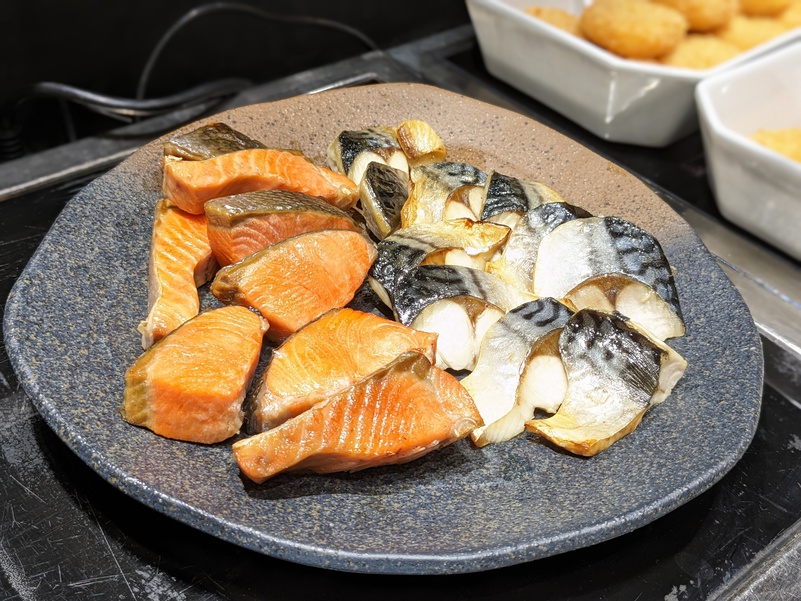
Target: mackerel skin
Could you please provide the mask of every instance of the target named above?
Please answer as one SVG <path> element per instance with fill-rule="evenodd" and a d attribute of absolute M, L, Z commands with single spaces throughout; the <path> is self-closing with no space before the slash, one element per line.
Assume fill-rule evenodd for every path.
<path fill-rule="evenodd" d="M 525 213 L 545 203 L 558 202 L 564 203 L 565 199 L 549 187 L 537 182 L 531 182 L 493 171 L 487 178 L 485 189 L 485 200 L 481 216 L 481 220 L 487 220 L 501 213 L 510 212 Z"/>
<path fill-rule="evenodd" d="M 535 299 L 532 295 L 524 293 L 489 273 L 468 267 L 445 265 L 423 265 L 411 271 L 402 281 L 402 285 L 397 288 L 393 309 L 399 321 L 405 325 L 410 325 L 421 311 L 429 305 L 440 300 L 459 297 L 471 297 L 493 305 L 505 312 L 523 303 Z"/>
<path fill-rule="evenodd" d="M 681 320 L 682 314 L 677 291 L 671 268 L 662 248 L 657 239 L 641 228 L 618 217 L 593 217 L 573 220 L 556 227 L 540 244 L 534 275 L 534 293 L 539 296 L 551 296 L 562 299 L 574 288 L 586 280 L 602 275 L 619 274 L 628 276 L 652 288 Z"/>

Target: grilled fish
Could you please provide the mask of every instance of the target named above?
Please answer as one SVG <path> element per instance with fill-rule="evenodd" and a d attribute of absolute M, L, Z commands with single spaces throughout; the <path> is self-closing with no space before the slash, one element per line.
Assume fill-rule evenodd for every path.
<path fill-rule="evenodd" d="M 205 216 L 189 214 L 169 204 L 166 199 L 161 199 L 156 206 L 151 241 L 148 277 L 148 315 L 137 327 L 142 336 L 142 347 L 146 349 L 198 313 L 200 304 L 197 288 L 209 280 L 216 273 L 217 265 L 207 236 L 207 224 Z"/>
<path fill-rule="evenodd" d="M 322 230 L 298 235 L 268 247 L 239 262 L 220 269 L 211 285 L 211 293 L 223 303 L 247 305 L 256 309 L 270 322 L 269 337 L 274 340 L 282 339 L 329 310 L 345 306 L 352 298 L 364 280 L 376 254 L 375 246 L 362 234 L 348 230 Z"/>
<path fill-rule="evenodd" d="M 203 204 L 208 223 L 208 240 L 220 265 L 225 266 L 242 260 L 260 250 L 293 236 L 308 232 L 329 229 L 346 229 L 361 232 L 359 225 L 346 213 L 320 198 L 285 190 L 262 190 L 213 199 Z"/>
<path fill-rule="evenodd" d="M 552 413 L 556 411 L 563 400 L 567 385 L 566 377 L 557 346 L 558 337 L 573 312 L 566 306 L 551 298 L 542 298 L 519 306 L 509 311 L 489 328 L 481 344 L 474 371 L 460 381 L 470 393 L 486 425 L 473 431 L 470 436 L 478 446 L 508 440 L 524 431 L 525 422 L 533 418 L 535 409 L 539 408 Z"/>
<path fill-rule="evenodd" d="M 340 208 L 347 209 L 354 205 L 358 198 L 358 190 L 354 183 L 346 177 L 322 167 L 318 167 L 302 157 L 287 151 L 272 149 L 249 149 L 229 153 L 199 161 L 180 161 L 168 162 L 164 167 L 163 189 L 165 196 L 182 209 L 192 214 L 203 214 L 203 203 L 214 198 L 258 190 L 280 189 L 291 190 L 319 197 Z"/>
<path fill-rule="evenodd" d="M 427 122 L 419 120 L 407 120 L 400 124 L 395 131 L 398 142 L 406 155 L 410 165 L 416 165 L 444 161 L 447 153 L 445 146 L 441 138 Z"/>
<path fill-rule="evenodd" d="M 619 314 L 612 314 L 583 308 L 565 324 L 559 339 L 559 348 L 568 382 L 565 398 L 557 412 L 551 417 L 527 421 L 526 429 L 542 436 L 556 445 L 578 455 L 589 456 L 595 455 L 635 429 L 648 408 L 663 401 L 670 393 L 686 369 L 686 361 L 672 349 L 660 341 L 653 338 Z"/>
<path fill-rule="evenodd" d="M 377 247 L 378 254 L 369 274 L 370 285 L 388 306 L 392 307 L 396 288 L 407 285 L 402 283 L 404 276 L 423 263 L 456 264 L 483 269 L 487 258 L 506 240 L 509 232 L 508 228 L 494 224 L 477 222 L 467 219 L 455 219 L 443 222 L 418 224 L 398 230 L 380 242 Z"/>
<path fill-rule="evenodd" d="M 487 178 L 484 191 L 484 200 L 481 219 L 514 227 L 520 216 L 542 204 L 554 202 L 564 203 L 565 199 L 549 187 L 537 182 L 531 182 L 492 171 Z"/>
<path fill-rule="evenodd" d="M 661 339 L 684 335 L 684 325 L 678 295 L 671 268 L 658 241 L 651 235 L 632 223 L 616 217 L 592 217 L 573 220 L 558 226 L 542 240 L 539 246 L 534 273 L 533 290 L 536 295 L 566 299 L 578 309 L 585 308 L 613 309 L 619 311 Z M 625 285 L 611 285 L 632 283 L 632 290 L 627 290 Z"/>
<path fill-rule="evenodd" d="M 414 351 L 421 353 L 433 362 L 435 358 L 436 335 L 415 330 L 388 319 L 348 308 L 331 310 L 294 333 L 273 352 L 263 373 L 249 409 L 249 428 L 251 432 L 259 432 L 275 427 L 308 409 L 333 394 L 343 390 L 388 364 L 405 352 Z"/>
<path fill-rule="evenodd" d="M 385 164 L 372 161 L 367 167 L 359 185 L 359 193 L 361 212 L 369 231 L 381 241 L 400 226 L 400 215 L 402 208 L 409 196 L 409 178 L 407 173 Z"/>
<path fill-rule="evenodd" d="M 416 329 L 437 334 L 437 366 L 457 370 L 474 368 L 482 339 L 488 328 L 506 312 L 521 304 L 536 299 L 533 295 L 524 292 L 483 271 L 467 267 L 446 265 L 423 265 L 411 271 L 396 292 L 393 309 L 399 321 Z"/>
<path fill-rule="evenodd" d="M 550 201 L 536 206 L 526 211 L 513 227 L 507 241 L 499 255 L 486 265 L 486 270 L 509 282 L 527 291 L 532 291 L 534 272 L 539 246 L 543 239 L 558 226 L 574 219 L 592 216 L 585 210 L 563 202 Z"/>
<path fill-rule="evenodd" d="M 415 166 L 409 171 L 412 184 L 412 191 L 401 213 L 402 228 L 421 223 L 433 223 L 464 216 L 478 222 L 483 200 L 483 189 L 486 179 L 486 173 L 467 163 L 446 161 Z"/>
<path fill-rule="evenodd" d="M 269 325 L 258 314 L 243 307 L 221 307 L 201 313 L 179 327 L 143 353 L 126 372 L 122 417 L 131 424 L 145 427 L 164 437 L 186 441 L 210 444 L 225 440 L 238 433 L 243 423 L 243 400 L 254 376 L 261 349 L 262 338 Z"/>
<path fill-rule="evenodd" d="M 422 354 L 410 352 L 402 355 L 388 365 L 277 427 L 234 443 L 233 450 L 234 457 L 244 475 L 258 483 L 284 471 L 309 470 L 320 473 L 358 470 L 377 466 L 404 463 L 415 459 L 464 437 L 482 422 L 470 397 L 455 377 L 431 365 L 430 361 Z"/>
<path fill-rule="evenodd" d="M 187 133 L 171 137 L 163 144 L 164 156 L 167 161 L 177 159 L 194 161 L 207 159 L 234 151 L 258 148 L 267 148 L 264 144 L 247 136 L 224 123 L 214 122 L 200 127 Z"/>
<path fill-rule="evenodd" d="M 356 185 L 360 184 L 367 166 L 372 162 L 382 163 L 409 173 L 409 168 L 407 158 L 400 146 L 393 128 L 382 126 L 378 126 L 355 131 L 351 130 L 342 131 L 331 143 L 327 150 L 327 164 L 333 170 L 350 178 Z"/>

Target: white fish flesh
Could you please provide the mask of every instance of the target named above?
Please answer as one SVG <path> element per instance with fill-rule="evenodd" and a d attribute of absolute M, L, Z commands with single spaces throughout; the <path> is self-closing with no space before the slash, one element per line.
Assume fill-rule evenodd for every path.
<path fill-rule="evenodd" d="M 519 306 L 508 312 L 490 327 L 483 339 L 474 371 L 460 381 L 473 398 L 485 424 L 471 433 L 472 440 L 479 446 L 508 440 L 524 431 L 526 421 L 532 419 L 537 408 L 553 413 L 557 410 L 563 399 L 567 388 L 567 378 L 558 352 L 557 341 L 562 329 L 574 312 L 555 299 L 543 298 Z"/>
<path fill-rule="evenodd" d="M 437 366 L 456 370 L 473 369 L 485 333 L 503 314 L 521 304 L 535 299 L 532 295 L 519 290 L 486 272 L 468 267 L 447 265 L 422 265 L 409 273 L 402 281 L 403 285 L 396 291 L 393 308 L 398 321 L 415 329 L 438 334 L 437 345 Z"/>
<path fill-rule="evenodd" d="M 548 202 L 527 210 L 512 228 L 510 235 L 500 254 L 486 265 L 487 271 L 527 291 L 532 291 L 534 272 L 539 246 L 543 239 L 558 226 L 574 219 L 592 217 L 587 211 L 564 202 Z"/>

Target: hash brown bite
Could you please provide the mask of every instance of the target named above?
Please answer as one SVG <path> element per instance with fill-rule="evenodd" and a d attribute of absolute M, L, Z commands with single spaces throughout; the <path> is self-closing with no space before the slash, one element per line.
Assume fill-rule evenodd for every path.
<path fill-rule="evenodd" d="M 584 10 L 580 18 L 581 31 L 587 39 L 609 51 L 626 58 L 646 59 L 660 57 L 674 50 L 685 36 L 688 28 L 687 20 L 680 12 L 668 7 L 639 0 L 597 0 Z"/>
<path fill-rule="evenodd" d="M 684 15 L 687 20 L 689 31 L 696 32 L 709 32 L 720 28 L 726 25 L 738 11 L 738 0 L 651 0 L 654 2 L 675 9 Z M 788 0 L 760 0 L 767 2 L 785 2 Z"/>
<path fill-rule="evenodd" d="M 790 0 L 739 0 L 740 10 L 741 13 L 749 16 L 777 16 L 787 9 L 790 5 Z"/>
<path fill-rule="evenodd" d="M 551 7 L 535 6 L 529 6 L 523 10 L 530 15 L 571 34 L 583 37 L 579 25 L 579 17 L 563 9 Z"/>
<path fill-rule="evenodd" d="M 718 37 L 739 47 L 743 50 L 747 50 L 766 42 L 786 32 L 789 28 L 783 21 L 768 17 L 751 17 L 741 14 L 734 17 L 727 26 L 715 32 Z"/>
<path fill-rule="evenodd" d="M 661 59 L 661 63 L 668 66 L 703 70 L 711 68 L 733 58 L 743 51 L 740 48 L 711 34 L 691 33 L 678 45 L 676 49 Z"/>

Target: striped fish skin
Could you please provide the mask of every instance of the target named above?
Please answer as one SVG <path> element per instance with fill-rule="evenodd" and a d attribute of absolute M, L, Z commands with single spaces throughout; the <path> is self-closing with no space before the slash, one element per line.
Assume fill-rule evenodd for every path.
<path fill-rule="evenodd" d="M 497 215 L 507 212 L 525 213 L 538 206 L 545 203 L 566 201 L 558 193 L 543 184 L 536 182 L 531 182 L 494 171 L 487 177 L 485 189 L 485 200 L 480 220 L 488 220 Z"/>
<path fill-rule="evenodd" d="M 543 239 L 558 226 L 575 219 L 592 217 L 592 215 L 583 209 L 564 202 L 546 202 L 527 211 L 512 229 L 506 244 L 500 256 L 487 265 L 487 270 L 496 275 L 529 291 L 533 289 L 533 280 L 538 250 Z"/>
<path fill-rule="evenodd" d="M 410 186 L 408 174 L 399 169 L 376 162 L 371 162 L 366 169 L 359 187 L 359 192 L 362 211 L 368 230 L 380 240 L 385 238 L 400 227 L 401 217 L 401 210 L 409 195 Z"/>
<path fill-rule="evenodd" d="M 567 222 L 554 229 L 540 244 L 534 275 L 534 294 L 563 298 L 574 288 L 586 280 L 605 274 L 620 274 L 628 276 L 652 288 L 681 320 L 682 316 L 677 290 L 670 265 L 658 241 L 649 233 L 632 223 L 616 217 L 591 217 Z"/>
<path fill-rule="evenodd" d="M 459 297 L 471 297 L 491 304 L 506 312 L 528 300 L 534 300 L 533 296 L 518 290 L 489 273 L 468 267 L 447 265 L 422 265 L 411 271 L 402 281 L 396 291 L 393 309 L 399 321 L 405 325 L 410 325 L 421 311 L 431 304 L 440 300 Z"/>
<path fill-rule="evenodd" d="M 488 223 L 474 222 L 468 219 L 458 219 L 445 222 L 423 223 L 397 230 L 377 245 L 378 254 L 369 274 L 373 288 L 377 282 L 384 290 L 389 304 L 393 304 L 396 290 L 402 285 L 401 280 L 412 270 L 421 265 L 429 254 L 437 250 L 459 248 L 464 249 L 473 256 L 485 253 L 503 243 L 510 231 L 506 227 Z"/>
<path fill-rule="evenodd" d="M 356 159 L 362 152 L 375 152 L 380 156 L 387 152 L 402 151 L 392 128 L 379 126 L 358 130 L 343 130 L 329 146 L 327 153 L 327 159 L 330 169 L 349 176 Z"/>
<path fill-rule="evenodd" d="M 259 148 L 267 148 L 264 144 L 247 136 L 224 123 L 214 122 L 200 127 L 188 133 L 172 137 L 164 145 L 164 155 L 188 160 L 203 160 L 223 154 L 240 150 Z"/>
<path fill-rule="evenodd" d="M 479 446 L 496 440 L 483 441 L 482 433 L 493 424 L 508 415 L 517 404 L 519 386 L 524 369 L 536 348 L 546 337 L 561 330 L 573 314 L 570 309 L 555 299 L 544 298 L 525 303 L 509 311 L 490 327 L 483 339 L 474 371 L 462 380 L 462 384 L 471 394 L 486 426 L 475 429 L 471 436 Z M 532 418 L 535 406 L 511 416 L 516 423 L 510 427 L 511 432 L 504 436 L 506 440 L 524 431 L 524 423 Z"/>
<path fill-rule="evenodd" d="M 552 417 L 526 422 L 526 429 L 539 434 L 558 446 L 578 455 L 592 456 L 602 451 L 624 436 L 634 431 L 648 408 L 664 399 L 670 393 L 686 367 L 686 361 L 670 348 L 649 336 L 620 314 L 581 309 L 565 325 L 559 340 L 559 349 L 568 377 L 568 387 L 564 402 Z"/>
<path fill-rule="evenodd" d="M 408 200 L 402 211 L 402 226 L 406 227 L 419 223 L 430 223 L 443 221 L 445 217 L 446 203 L 450 195 L 457 190 L 466 186 L 484 187 L 486 180 L 487 174 L 468 163 L 448 161 L 443 161 L 413 166 L 410 171 L 410 176 L 412 183 L 412 191 Z"/>
<path fill-rule="evenodd" d="M 559 342 L 560 351 L 567 370 L 570 382 L 585 380 L 595 380 L 594 387 L 606 386 L 610 390 L 625 392 L 632 402 L 646 408 L 657 388 L 663 351 L 646 336 L 628 326 L 628 320 L 619 315 L 585 309 L 580 311 L 566 324 Z"/>

